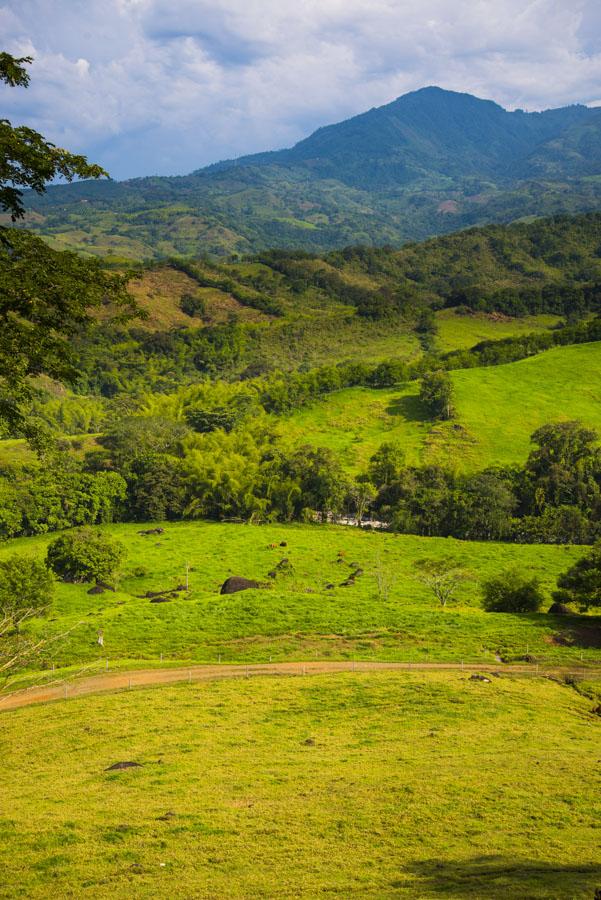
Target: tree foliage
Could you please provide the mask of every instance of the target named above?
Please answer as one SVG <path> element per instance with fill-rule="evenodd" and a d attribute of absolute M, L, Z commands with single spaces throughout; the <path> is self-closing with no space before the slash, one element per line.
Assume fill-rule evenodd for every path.
<path fill-rule="evenodd" d="M 49 568 L 64 581 L 73 582 L 88 582 L 93 580 L 111 583 L 115 578 L 119 567 L 125 555 L 125 548 L 120 542 L 90 528 L 83 528 L 76 531 L 61 535 L 49 545 L 47 553 L 47 563 Z"/>
<path fill-rule="evenodd" d="M 14 614 L 24 610 L 34 610 L 38 611 L 48 606 L 53 599 L 55 588 L 55 579 L 45 564 L 41 561 L 21 555 L 14 555 L 0 561 L 0 615 Z"/>
<path fill-rule="evenodd" d="M 135 311 L 135 304 L 126 290 L 126 277 L 105 272 L 97 261 L 79 258 L 73 253 L 55 251 L 33 234 L 12 228 L 1 228 L 0 233 L 0 419 L 12 423 L 23 422 L 22 402 L 30 396 L 30 377 L 43 374 L 59 380 L 73 380 L 75 376 L 70 339 L 92 320 L 91 311 L 103 308 L 130 314 Z M 106 173 L 98 166 L 88 164 L 85 158 L 55 147 L 36 132 L 26 127 L 15 127 L 5 118 L 0 123 L 0 206 L 15 221 L 24 216 L 23 188 L 42 194 L 47 183 L 60 176 L 69 180 L 75 177 L 97 178 Z M 9 86 L 27 87 L 29 78 L 24 66 L 30 62 L 29 58 L 14 58 L 5 53 L 0 56 L 0 80 Z"/>
<path fill-rule="evenodd" d="M 512 569 L 504 572 L 498 576 L 487 581 L 482 584 L 483 608 L 490 612 L 525 613 L 538 611 L 542 605 L 544 598 L 538 578 L 530 578 L 518 570 Z"/>
<path fill-rule="evenodd" d="M 559 590 L 553 594 L 554 601 L 565 603 L 576 603 L 583 609 L 601 606 L 601 543 L 596 543 L 587 554 L 579 559 L 568 571 L 560 575 L 557 581 Z"/>

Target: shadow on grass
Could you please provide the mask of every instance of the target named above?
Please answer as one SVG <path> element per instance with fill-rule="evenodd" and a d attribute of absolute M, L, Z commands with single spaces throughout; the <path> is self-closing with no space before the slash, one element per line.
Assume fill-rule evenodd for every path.
<path fill-rule="evenodd" d="M 392 416 L 401 416 L 408 421 L 423 422 L 432 420 L 424 404 L 420 401 L 418 396 L 410 395 L 394 398 L 386 408 L 386 412 Z"/>
<path fill-rule="evenodd" d="M 490 900 L 505 900 L 512 898 L 558 900 L 590 895 L 593 900 L 597 888 L 601 888 L 601 864 L 563 865 L 550 862 L 498 856 L 480 856 L 463 862 L 455 861 L 427 860 L 409 867 L 409 871 L 419 879 L 418 886 L 422 897 L 486 898 Z M 406 886 L 399 881 L 396 886 Z"/>
<path fill-rule="evenodd" d="M 571 646 L 586 649 L 601 649 L 601 618 L 594 619 L 589 617 L 580 617 L 576 616 L 564 617 L 551 617 L 558 630 L 552 641 L 558 646 Z"/>
<path fill-rule="evenodd" d="M 586 649 L 601 649 L 601 616 L 580 616 L 575 614 L 560 616 L 543 613 L 519 615 L 528 620 L 533 627 L 554 628 L 555 634 L 550 638 L 549 645 L 557 647 L 570 647 Z"/>

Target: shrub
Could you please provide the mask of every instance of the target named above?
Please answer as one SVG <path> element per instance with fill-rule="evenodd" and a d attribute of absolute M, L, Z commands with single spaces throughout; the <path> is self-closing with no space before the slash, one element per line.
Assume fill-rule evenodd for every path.
<path fill-rule="evenodd" d="M 114 581 L 117 570 L 125 555 L 125 550 L 122 544 L 90 528 L 84 528 L 60 536 L 48 546 L 47 565 L 64 581 L 74 582 L 99 581 L 110 582 Z"/>
<path fill-rule="evenodd" d="M 204 317 L 206 313 L 206 306 L 203 297 L 187 293 L 182 295 L 180 302 L 180 308 L 187 316 L 200 318 Z"/>
<path fill-rule="evenodd" d="M 543 602 L 544 598 L 538 578 L 528 578 L 516 570 L 509 570 L 482 584 L 483 606 L 488 612 L 505 612 L 514 613 L 535 612 L 539 610 Z"/>
<path fill-rule="evenodd" d="M 48 605 L 54 597 L 55 580 L 53 575 L 44 562 L 21 556 L 15 555 L 0 561 L 0 612 L 5 614 L 21 610 L 40 609 Z"/>

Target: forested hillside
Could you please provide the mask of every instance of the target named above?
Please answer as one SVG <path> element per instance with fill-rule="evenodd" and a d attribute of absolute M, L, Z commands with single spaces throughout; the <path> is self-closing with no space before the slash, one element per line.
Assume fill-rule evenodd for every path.
<path fill-rule="evenodd" d="M 176 260 L 131 271 L 130 288 L 146 316 L 127 324 L 107 321 L 103 312 L 72 341 L 78 377 L 69 391 L 40 378 L 26 413 L 47 435 L 49 454 L 41 465 L 21 445 L 18 425 L 7 431 L 2 456 L 4 515 L 0 528 L 5 537 L 103 521 L 195 518 L 282 521 L 374 514 L 391 529 L 419 534 L 534 542 L 588 542 L 601 535 L 601 460 L 597 446 L 598 347 L 601 340 L 601 213 L 509 226 L 487 226 L 395 250 L 353 247 L 323 256 L 272 250 L 241 261 L 218 264 L 205 259 Z"/>
<path fill-rule="evenodd" d="M 49 189 L 44 197 L 30 198 L 28 225 L 44 234 L 57 246 L 70 246 L 87 253 L 138 259 L 173 255 L 248 253 L 271 247 L 299 247 L 314 251 L 360 243 L 393 245 L 492 221 L 508 222 L 517 218 L 596 209 L 601 205 L 601 110 L 575 106 L 538 113 L 509 112 L 489 101 L 432 87 L 407 94 L 389 104 L 343 122 L 322 128 L 292 148 L 219 163 L 183 177 L 138 178 L 125 182 L 87 182 Z"/>

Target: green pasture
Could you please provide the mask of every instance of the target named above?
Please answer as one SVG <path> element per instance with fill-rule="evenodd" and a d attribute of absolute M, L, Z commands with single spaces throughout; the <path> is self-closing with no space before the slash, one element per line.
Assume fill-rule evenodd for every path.
<path fill-rule="evenodd" d="M 601 719 L 592 713 L 592 702 L 571 687 L 550 680 L 492 677 L 490 683 L 469 681 L 469 673 L 346 673 L 341 675 L 219 681 L 94 696 L 1 713 L 0 828 L 1 898 L 132 898 L 313 898 L 317 896 L 472 900 L 590 900 L 601 881 L 599 846 L 600 797 L 598 760 Z M 139 763 L 139 768 L 106 771 L 121 760 Z"/>
<path fill-rule="evenodd" d="M 438 348 L 444 352 L 460 349 L 468 349 L 485 340 L 499 340 L 548 330 L 559 322 L 561 317 L 553 315 L 537 315 L 512 318 L 496 314 L 474 313 L 467 315 L 459 315 L 452 309 L 445 309 L 436 313 L 437 335 L 436 343 Z"/>
<path fill-rule="evenodd" d="M 503 365 L 452 371 L 451 376 L 454 383 L 456 415 L 451 422 L 433 422 L 419 401 L 419 383 L 411 382 L 393 389 L 352 388 L 333 393 L 309 407 L 296 412 L 284 420 L 286 431 L 294 442 L 326 446 L 338 452 L 343 463 L 353 472 L 364 468 L 369 458 L 383 442 L 394 440 L 403 446 L 408 464 L 437 463 L 453 470 L 472 471 L 493 465 L 522 464 L 530 451 L 530 435 L 544 423 L 578 419 L 588 426 L 601 430 L 601 344 L 597 342 L 553 349 L 523 360 Z"/>
<path fill-rule="evenodd" d="M 558 574 L 568 568 L 582 553 L 582 548 L 484 543 L 367 532 L 353 527 L 297 525 L 260 526 L 195 522 L 166 523 L 164 535 L 139 536 L 133 523 L 106 528 L 126 545 L 127 555 L 117 592 L 89 595 L 89 585 L 60 584 L 54 605 L 45 618 L 35 620 L 30 627 L 37 634 L 66 636 L 47 648 L 44 665 L 49 668 L 122 660 L 156 663 L 163 661 L 231 662 L 353 658 L 410 661 L 513 661 L 527 655 L 541 662 L 592 663 L 601 661 L 601 636 L 598 616 L 517 615 L 486 613 L 480 606 L 480 581 L 512 566 L 540 578 L 549 598 Z M 443 609 L 416 575 L 415 561 L 426 558 L 449 558 L 465 569 L 468 579 L 461 586 L 455 602 Z M 1 558 L 16 552 L 42 557 L 51 536 L 13 540 L 0 547 Z M 218 590 L 231 574 L 254 579 L 265 587 L 222 596 Z M 189 569 L 189 591 L 175 592 L 167 602 L 153 603 L 144 595 L 149 591 L 163 593 L 185 584 L 187 565 Z M 364 569 L 352 585 L 341 585 L 356 568 Z M 104 632 L 104 648 L 97 645 L 98 630 Z M 277 566 L 286 558 L 289 566 Z"/>
<path fill-rule="evenodd" d="M 459 423 L 465 428 L 469 439 L 474 441 L 471 459 L 473 463 L 506 464 L 523 461 L 529 452 L 529 435 L 545 423 L 578 419 L 588 426 L 601 430 L 601 342 L 558 348 L 506 365 L 453 372 Z"/>

